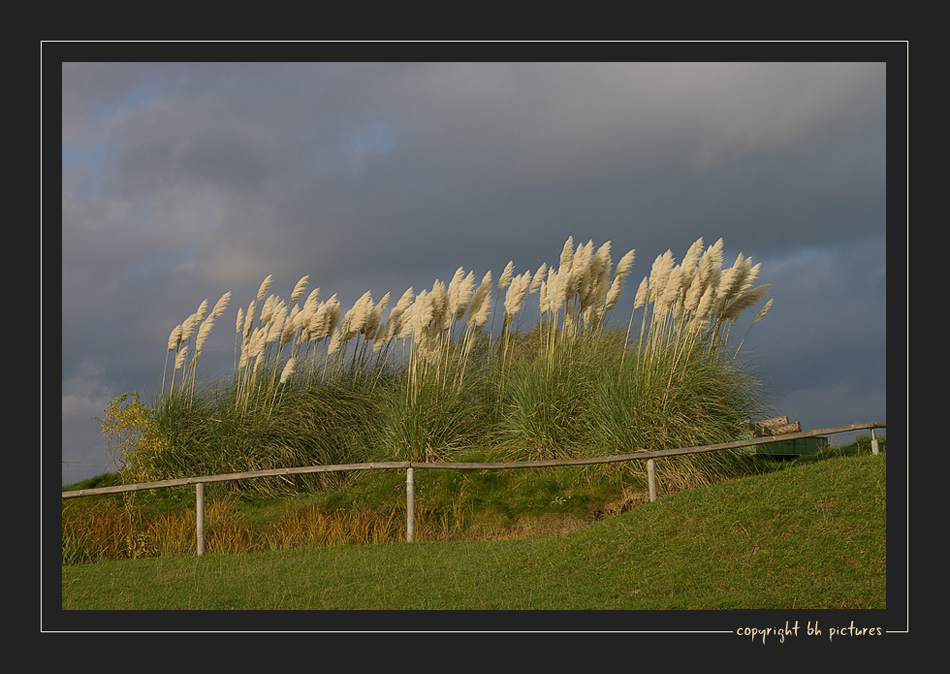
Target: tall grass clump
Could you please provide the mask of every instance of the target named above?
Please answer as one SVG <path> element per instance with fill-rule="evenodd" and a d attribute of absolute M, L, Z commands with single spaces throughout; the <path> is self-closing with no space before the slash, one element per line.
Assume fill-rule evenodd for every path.
<path fill-rule="evenodd" d="M 630 249 L 613 270 L 610 241 L 595 249 L 592 241 L 576 247 L 571 236 L 563 245 L 558 267 L 542 265 L 532 280 L 528 272 L 512 281 L 515 300 L 506 305 L 500 373 L 497 377 L 500 406 L 498 436 L 500 447 L 510 456 L 525 456 L 536 459 L 564 458 L 590 452 L 589 444 L 592 420 L 590 409 L 596 381 L 605 374 L 610 354 L 621 351 L 625 346 L 604 331 L 604 316 L 618 303 L 636 252 Z M 508 350 L 512 338 L 510 329 L 515 311 L 520 311 L 526 295 L 537 291 L 541 317 L 527 348 L 515 355 Z"/>
<path fill-rule="evenodd" d="M 669 250 L 655 259 L 649 275 L 640 283 L 633 310 L 642 310 L 636 345 L 623 350 L 613 376 L 601 379 L 594 409 L 597 446 L 609 452 L 687 447 L 731 441 L 741 432 L 742 421 L 763 413 L 758 381 L 737 362 L 738 348 L 732 351 L 728 344 L 729 332 L 744 310 L 764 299 L 769 284 L 755 286 L 760 267 L 740 253 L 732 267 L 722 269 L 722 238 L 704 251 L 702 238 L 691 246 L 678 265 Z M 663 460 L 669 480 L 678 487 L 705 483 L 714 475 L 731 472 L 743 459 L 740 455 L 720 452 Z M 773 303 L 769 299 L 752 323 L 763 319 Z M 628 337 L 635 320 L 632 314 L 627 329 Z"/>
<path fill-rule="evenodd" d="M 635 250 L 627 251 L 614 266 L 610 244 L 577 243 L 569 236 L 555 262 L 519 272 L 511 260 L 496 281 L 490 270 L 480 276 L 459 267 L 447 283 L 439 279 L 419 293 L 412 286 L 393 304 L 389 292 L 378 301 L 367 291 L 345 312 L 337 295 L 322 299 L 319 287 L 309 291 L 309 275 L 298 280 L 286 300 L 272 291 L 273 275 L 266 276 L 252 300 L 236 312 L 232 377 L 207 384 L 197 382 L 196 369 L 209 333 L 232 299 L 229 291 L 209 311 L 207 299 L 169 334 L 159 399 L 138 417 L 126 419 L 125 458 L 134 468 L 125 478 L 139 480 L 317 464 L 391 460 L 434 461 L 472 449 L 495 452 L 508 459 L 562 458 L 665 448 L 731 439 L 738 433 L 738 421 L 756 414 L 757 390 L 728 338 L 741 313 L 764 299 L 769 285 L 755 285 L 761 268 L 741 253 L 731 267 L 722 267 L 722 239 L 707 248 L 699 238 L 678 264 L 670 251 L 658 257 L 640 285 L 628 320 L 611 321 L 634 266 Z M 323 475 L 250 482 L 240 488 L 291 490 L 327 488 L 341 478 Z M 526 305 L 537 300 L 540 317 L 534 325 L 523 325 Z M 104 432 L 122 434 L 122 424 L 104 425 Z M 682 460 L 681 474 L 702 469 Z M 760 320 L 772 304 L 768 301 L 753 322 Z"/>

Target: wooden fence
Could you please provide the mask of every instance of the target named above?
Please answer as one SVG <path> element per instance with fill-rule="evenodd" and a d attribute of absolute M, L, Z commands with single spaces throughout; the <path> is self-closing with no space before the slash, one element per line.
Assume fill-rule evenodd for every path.
<path fill-rule="evenodd" d="M 887 428 L 885 423 L 869 422 L 817 430 L 756 437 L 721 444 L 653 451 L 644 451 L 627 454 L 571 460 L 545 460 L 487 463 L 465 462 L 460 463 L 403 461 L 293 467 L 174 479 L 90 489 L 82 489 L 62 492 L 62 499 L 181 486 L 196 485 L 196 521 L 197 555 L 204 555 L 204 484 L 263 477 L 361 470 L 388 469 L 406 470 L 407 514 L 407 542 L 414 542 L 415 516 L 414 498 L 415 486 L 415 470 L 489 470 L 591 465 L 646 459 L 650 501 L 656 501 L 655 459 L 674 456 L 740 448 L 786 440 L 815 437 L 870 429 L 872 453 L 876 455 L 879 451 L 875 428 Z"/>

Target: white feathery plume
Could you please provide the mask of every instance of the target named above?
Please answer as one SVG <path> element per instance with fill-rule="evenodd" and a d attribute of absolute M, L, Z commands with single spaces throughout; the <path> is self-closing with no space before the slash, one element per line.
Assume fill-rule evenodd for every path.
<path fill-rule="evenodd" d="M 531 294 L 540 290 L 541 285 L 544 281 L 547 273 L 547 264 L 545 261 L 535 273 L 532 282 L 528 289 L 528 293 Z"/>
<path fill-rule="evenodd" d="M 680 290 L 680 283 L 683 273 L 683 269 L 681 265 L 676 265 L 668 275 L 665 289 L 657 302 L 657 310 L 661 313 L 673 306 L 676 300 Z"/>
<path fill-rule="evenodd" d="M 424 290 L 416 297 L 412 307 L 411 328 L 411 333 L 414 343 L 417 341 L 421 342 L 424 338 L 425 332 L 433 318 L 433 306 L 429 291 Z"/>
<path fill-rule="evenodd" d="M 176 357 L 175 366 L 175 370 L 181 369 L 184 364 L 188 350 L 188 345 L 185 345 L 178 353 Z"/>
<path fill-rule="evenodd" d="M 592 253 L 581 289 L 581 308 L 585 310 L 591 307 L 597 307 L 588 314 L 597 320 L 602 314 L 610 284 L 610 270 L 612 266 L 612 259 L 610 253 L 612 243 L 608 241 L 601 245 L 596 251 Z"/>
<path fill-rule="evenodd" d="M 552 267 L 549 267 L 546 285 L 546 304 L 547 310 L 554 314 L 559 313 L 562 306 L 566 300 L 565 285 L 564 281 L 570 270 L 561 271 L 560 269 L 556 270 Z"/>
<path fill-rule="evenodd" d="M 298 304 L 294 304 L 290 311 L 290 313 L 285 323 L 284 330 L 292 329 L 296 329 L 299 321 L 299 317 L 301 313 L 301 310 Z"/>
<path fill-rule="evenodd" d="M 243 341 L 246 343 L 250 338 L 257 303 L 256 299 L 252 299 L 248 307 L 248 309 L 245 315 L 245 321 L 243 333 Z"/>
<path fill-rule="evenodd" d="M 605 305 L 605 310 L 610 310 L 614 308 L 619 301 L 621 295 L 624 288 L 635 258 L 635 250 L 631 249 L 621 258 L 616 267 L 607 297 Z"/>
<path fill-rule="evenodd" d="M 180 341 L 183 342 L 188 340 L 194 332 L 198 319 L 198 314 L 193 312 L 182 324 L 182 331 Z"/>
<path fill-rule="evenodd" d="M 341 329 L 333 330 L 327 349 L 327 355 L 333 355 L 338 351 L 341 344 L 344 341 L 342 337 L 342 326 Z"/>
<path fill-rule="evenodd" d="M 392 330 L 394 339 L 404 341 L 412 337 L 414 324 L 415 303 L 413 303 L 404 312 L 393 319 L 393 326 Z M 418 298 L 414 298 L 414 301 L 418 301 Z"/>
<path fill-rule="evenodd" d="M 278 295 L 271 295 L 266 298 L 261 309 L 260 322 L 262 326 L 268 324 L 273 318 L 275 309 L 279 301 Z"/>
<path fill-rule="evenodd" d="M 634 306 L 634 310 L 641 308 L 647 303 L 649 292 L 648 277 L 644 277 L 639 286 L 635 297 Z"/>
<path fill-rule="evenodd" d="M 413 287 L 409 287 L 399 299 L 391 312 L 391 316 L 401 316 L 407 311 L 412 304 L 414 297 L 414 291 Z"/>
<path fill-rule="evenodd" d="M 306 330 L 309 341 L 319 341 L 326 337 L 328 333 L 327 329 L 329 314 L 329 307 L 324 303 L 319 303 L 309 321 Z"/>
<path fill-rule="evenodd" d="M 578 245 L 571 263 L 571 269 L 569 285 L 567 291 L 567 299 L 570 299 L 581 292 L 585 284 L 589 281 L 591 269 L 590 264 L 593 253 L 593 242 L 590 241 L 586 244 Z"/>
<path fill-rule="evenodd" d="M 280 340 L 280 346 L 284 346 L 292 340 L 297 328 L 297 316 L 300 312 L 298 305 L 295 304 L 291 310 L 290 315 L 286 317 L 282 328 Z"/>
<path fill-rule="evenodd" d="M 751 258 L 747 258 L 746 263 L 748 269 L 742 283 L 742 290 L 746 290 L 752 287 L 760 274 L 761 267 L 761 263 L 756 264 L 752 267 L 751 262 Z"/>
<path fill-rule="evenodd" d="M 520 311 L 523 305 L 531 279 L 531 273 L 527 271 L 513 278 L 507 291 L 504 305 L 505 309 L 505 319 L 508 320 Z"/>
<path fill-rule="evenodd" d="M 454 320 L 461 320 L 466 311 L 473 292 L 475 283 L 473 271 L 463 276 L 463 269 L 460 267 L 450 284 L 448 293 L 449 297 L 449 313 Z"/>
<path fill-rule="evenodd" d="M 255 328 L 249 340 L 248 355 L 251 358 L 257 358 L 264 350 L 267 343 L 268 331 L 264 328 Z"/>
<path fill-rule="evenodd" d="M 214 319 L 209 317 L 208 319 L 202 323 L 198 331 L 195 346 L 195 355 L 201 352 L 204 343 L 214 324 Z"/>
<path fill-rule="evenodd" d="M 734 267 L 737 271 L 733 281 L 732 290 L 733 295 L 737 294 L 746 288 L 746 279 L 751 269 L 751 258 L 747 258 L 740 252 L 734 265 Z"/>
<path fill-rule="evenodd" d="M 686 289 L 691 285 L 693 278 L 697 271 L 699 262 L 703 251 L 704 240 L 700 236 L 689 248 L 681 263 L 683 269 L 682 284 Z"/>
<path fill-rule="evenodd" d="M 335 327 L 333 319 L 334 310 L 338 309 L 339 304 L 334 294 L 330 299 L 319 304 L 309 322 L 308 331 L 311 340 L 319 342 L 327 337 Z"/>
<path fill-rule="evenodd" d="M 293 325 L 293 330 L 298 333 L 298 337 L 296 341 L 296 345 L 300 345 L 305 343 L 310 340 L 310 332 L 309 330 L 310 322 L 317 308 L 316 302 L 312 304 L 308 302 L 304 306 L 296 315 Z"/>
<path fill-rule="evenodd" d="M 366 291 L 354 304 L 349 311 L 345 313 L 341 325 L 341 329 L 343 333 L 341 337 L 343 341 L 348 341 L 361 332 L 366 323 L 372 308 L 373 302 L 370 291 Z"/>
<path fill-rule="evenodd" d="M 170 351 L 174 350 L 182 340 L 183 327 L 180 323 L 170 333 L 167 345 L 167 350 Z"/>
<path fill-rule="evenodd" d="M 261 286 L 259 288 L 258 293 L 256 298 L 257 302 L 261 302 L 266 295 L 269 289 L 272 282 L 272 275 L 268 275 L 262 282 Z"/>
<path fill-rule="evenodd" d="M 431 310 L 431 322 L 426 326 L 430 326 L 434 329 L 440 328 L 445 330 L 451 323 L 451 317 L 448 315 L 448 323 L 445 322 L 447 317 L 448 307 L 448 295 L 446 287 L 444 283 L 437 279 L 434 283 L 427 297 Z"/>
<path fill-rule="evenodd" d="M 746 309 L 754 305 L 764 298 L 771 284 L 765 284 L 755 288 L 751 288 L 741 292 L 732 299 L 725 307 L 722 313 L 722 318 L 726 320 L 737 321 L 742 312 Z"/>
<path fill-rule="evenodd" d="M 611 253 L 612 245 L 609 240 L 599 247 L 592 257 L 591 264 L 591 274 L 593 278 L 600 279 L 605 277 L 609 278 L 610 270 L 612 266 L 612 260 Z"/>
<path fill-rule="evenodd" d="M 287 307 L 282 301 L 273 309 L 273 316 L 271 320 L 266 342 L 269 343 L 276 341 L 281 337 L 284 323 L 287 313 Z"/>
<path fill-rule="evenodd" d="M 473 328 L 480 328 L 486 323 L 490 314 L 491 306 L 491 297 L 492 275 L 490 269 L 484 276 L 480 284 L 473 294 L 468 310 L 467 324 Z"/>
<path fill-rule="evenodd" d="M 716 294 L 716 287 L 709 285 L 704 291 L 696 310 L 695 315 L 696 318 L 701 321 L 706 319 L 709 317 L 715 302 Z"/>
<path fill-rule="evenodd" d="M 684 297 L 684 308 L 691 313 L 696 311 L 706 288 L 699 273 L 693 273 Z"/>
<path fill-rule="evenodd" d="M 303 311 L 308 319 L 312 316 L 318 304 L 320 288 L 314 288 L 309 295 L 304 304 Z"/>
<path fill-rule="evenodd" d="M 756 316 L 753 322 L 753 324 L 757 323 L 760 320 L 768 313 L 773 303 L 774 298 L 770 298 Z"/>
<path fill-rule="evenodd" d="M 293 290 L 291 296 L 290 301 L 295 302 L 302 296 L 308 286 L 309 279 L 309 275 L 305 275 L 298 281 Z"/>
<path fill-rule="evenodd" d="M 390 302 L 391 293 L 387 292 L 383 297 L 376 305 L 370 309 L 369 314 L 361 331 L 364 336 L 369 339 L 375 339 L 376 335 L 379 330 L 383 312 Z"/>
<path fill-rule="evenodd" d="M 279 380 L 281 384 L 286 383 L 289 378 L 293 376 L 296 366 L 296 358 L 293 356 L 291 356 L 286 363 L 284 367 Z"/>
<path fill-rule="evenodd" d="M 586 325 L 594 326 L 599 324 L 606 310 L 606 305 L 611 283 L 610 274 L 612 263 L 609 252 L 610 248 L 610 241 L 598 248 L 591 260 L 589 278 L 585 287 L 582 291 L 581 308 L 584 312 Z"/>
<path fill-rule="evenodd" d="M 659 301 L 666 288 L 669 275 L 673 267 L 673 261 L 672 252 L 669 250 L 662 254 L 657 256 L 654 261 L 649 278 L 649 295 L 646 303 Z"/>
<path fill-rule="evenodd" d="M 384 329 L 382 341 L 387 342 L 396 337 L 400 327 L 405 323 L 404 318 L 408 309 L 411 307 L 414 294 L 413 287 L 409 287 L 403 294 L 391 310 Z"/>
<path fill-rule="evenodd" d="M 498 287 L 499 291 L 505 289 L 510 283 L 513 277 L 514 267 L 513 261 L 510 261 L 504 269 L 499 279 Z"/>
<path fill-rule="evenodd" d="M 196 312 L 197 320 L 199 323 L 204 320 L 204 319 L 207 314 L 208 300 L 206 299 L 201 302 Z"/>
<path fill-rule="evenodd" d="M 729 301 L 737 294 L 742 280 L 746 272 L 744 265 L 744 257 L 740 251 L 733 266 L 723 271 L 720 275 L 717 291 L 717 303 L 716 314 L 721 315 Z"/>
<path fill-rule="evenodd" d="M 222 296 L 214 306 L 210 315 L 210 319 L 215 319 L 223 314 L 229 304 L 231 297 L 231 290 L 222 295 Z"/>
<path fill-rule="evenodd" d="M 698 273 L 705 286 L 712 286 L 716 287 L 719 285 L 722 269 L 724 240 L 720 238 L 704 252 L 700 259 Z"/>
<path fill-rule="evenodd" d="M 573 237 L 569 236 L 562 248 L 559 260 L 560 269 L 565 269 L 569 267 L 573 258 Z"/>
<path fill-rule="evenodd" d="M 340 301 L 337 298 L 335 293 L 327 302 L 329 307 L 328 324 L 327 323 L 329 332 L 335 330 L 340 321 L 341 309 Z"/>

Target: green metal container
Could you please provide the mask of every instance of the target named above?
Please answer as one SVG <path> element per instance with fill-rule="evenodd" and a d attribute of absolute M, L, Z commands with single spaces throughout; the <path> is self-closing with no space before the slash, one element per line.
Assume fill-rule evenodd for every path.
<path fill-rule="evenodd" d="M 827 438 L 819 436 L 811 437 L 781 440 L 773 442 L 753 445 L 741 449 L 751 454 L 781 457 L 790 457 L 816 454 L 829 446 Z M 751 434 L 742 436 L 738 439 L 747 439 L 752 438 Z"/>

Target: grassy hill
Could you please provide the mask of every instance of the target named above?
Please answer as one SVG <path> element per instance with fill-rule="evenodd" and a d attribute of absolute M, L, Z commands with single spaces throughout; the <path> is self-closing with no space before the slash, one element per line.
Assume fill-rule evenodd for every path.
<path fill-rule="evenodd" d="M 186 555 L 63 565 L 62 608 L 68 610 L 157 609 L 322 610 L 354 609 L 367 610 L 538 610 L 557 609 L 596 610 L 845 609 L 886 608 L 886 454 L 876 455 L 843 456 L 792 464 L 774 471 L 671 494 L 562 534 L 506 540 L 428 540 L 299 548 L 261 553 Z M 549 506 L 559 506 L 558 497 L 539 496 Z"/>

